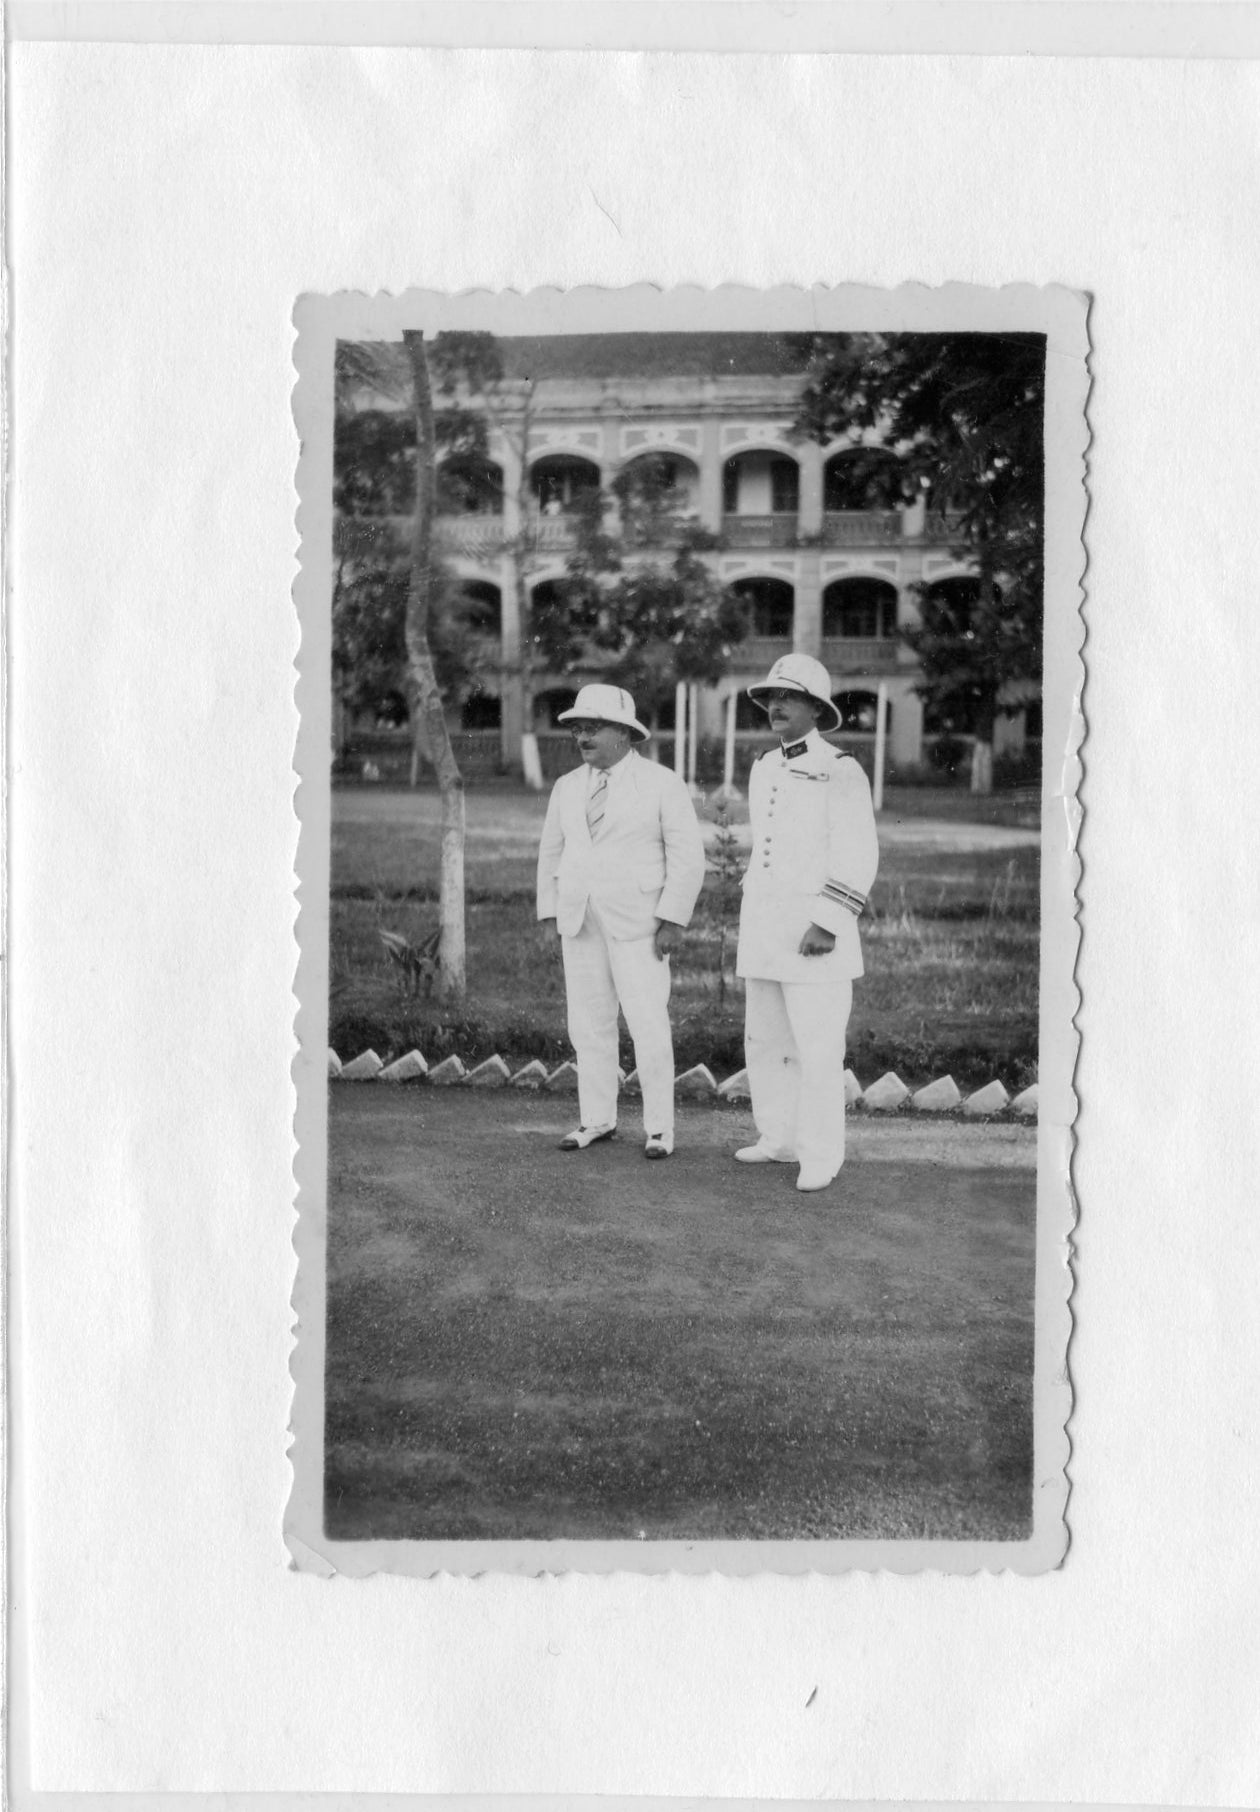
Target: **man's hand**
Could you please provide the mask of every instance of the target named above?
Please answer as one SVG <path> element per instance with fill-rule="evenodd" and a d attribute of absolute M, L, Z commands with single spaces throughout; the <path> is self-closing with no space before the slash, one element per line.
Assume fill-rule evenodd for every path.
<path fill-rule="evenodd" d="M 804 934 L 798 948 L 801 955 L 808 956 L 817 956 L 829 953 L 834 949 L 836 940 L 834 933 L 825 930 L 815 924 L 811 923 Z"/>
<path fill-rule="evenodd" d="M 659 918 L 655 920 L 654 941 L 655 954 L 658 960 L 663 960 L 670 955 L 680 946 L 682 938 L 682 926 Z"/>

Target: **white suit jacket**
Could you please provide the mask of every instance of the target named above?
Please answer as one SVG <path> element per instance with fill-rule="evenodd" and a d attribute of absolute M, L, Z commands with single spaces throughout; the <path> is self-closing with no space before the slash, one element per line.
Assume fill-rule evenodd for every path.
<path fill-rule="evenodd" d="M 754 762 L 748 786 L 753 849 L 743 883 L 737 966 L 738 976 L 791 982 L 855 978 L 864 973 L 857 921 L 877 872 L 878 846 L 869 783 L 860 765 L 812 731 L 805 739 L 804 751 L 789 761 L 778 747 Z M 824 956 L 804 957 L 799 952 L 800 941 L 811 922 L 836 935 L 835 950 Z"/>
<path fill-rule="evenodd" d="M 561 934 L 575 936 L 581 928 L 589 901 L 594 900 L 610 936 L 622 942 L 651 935 L 656 917 L 687 925 L 706 872 L 703 842 L 690 796 L 682 780 L 671 770 L 645 759 L 632 750 L 615 772 L 598 839 L 592 843 L 586 817 L 588 770 L 584 765 L 561 777 L 553 788 L 541 840 L 537 878 L 538 919 L 556 918 Z"/>

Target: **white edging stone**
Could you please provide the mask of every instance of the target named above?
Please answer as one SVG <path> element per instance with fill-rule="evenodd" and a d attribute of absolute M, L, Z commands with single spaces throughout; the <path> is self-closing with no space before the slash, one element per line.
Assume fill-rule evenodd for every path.
<path fill-rule="evenodd" d="M 328 1053 L 328 1079 L 335 1079 L 341 1074 L 342 1070 L 341 1060 L 335 1051 L 329 1048 Z"/>
<path fill-rule="evenodd" d="M 952 1076 L 946 1075 L 917 1090 L 911 1097 L 911 1109 L 923 1112 L 938 1112 L 947 1111 L 958 1106 L 962 1098 L 961 1093 Z"/>
<path fill-rule="evenodd" d="M 675 1094 L 684 1098 L 709 1098 L 716 1093 L 716 1082 L 710 1070 L 704 1064 L 698 1064 L 677 1077 L 675 1081 Z"/>
<path fill-rule="evenodd" d="M 996 1079 L 974 1093 L 963 1102 L 962 1111 L 969 1116 L 984 1116 L 999 1113 L 1007 1106 L 1009 1099 L 1008 1092 L 1000 1081 Z"/>
<path fill-rule="evenodd" d="M 496 1088 L 504 1086 L 509 1078 L 508 1066 L 499 1054 L 495 1054 L 478 1065 L 466 1077 L 468 1086 L 485 1088 L 490 1087 Z"/>
<path fill-rule="evenodd" d="M 577 1089 L 577 1073 L 575 1064 L 570 1061 L 562 1064 L 548 1076 L 544 1086 L 550 1092 L 574 1093 Z"/>
<path fill-rule="evenodd" d="M 452 1054 L 429 1071 L 429 1083 L 440 1086 L 448 1086 L 461 1082 L 466 1074 L 465 1066 L 457 1055 Z"/>
<path fill-rule="evenodd" d="M 852 1070 L 847 1068 L 844 1072 L 844 1090 L 846 1107 L 855 1105 L 862 1099 L 863 1091 L 861 1083 Z"/>
<path fill-rule="evenodd" d="M 908 1088 L 894 1072 L 887 1072 L 862 1093 L 862 1107 L 872 1111 L 894 1111 L 905 1101 L 910 1092 Z"/>
<path fill-rule="evenodd" d="M 747 1069 L 742 1069 L 718 1086 L 717 1091 L 718 1096 L 726 1100 L 746 1100 L 752 1098 Z"/>
<path fill-rule="evenodd" d="M 1038 1117 L 1039 1101 L 1038 1084 L 1033 1084 L 1014 1097 L 1010 1103 L 1011 1111 L 1024 1117 Z"/>
<path fill-rule="evenodd" d="M 393 1083 L 404 1083 L 423 1079 L 428 1074 L 428 1065 L 422 1054 L 414 1048 L 381 1070 L 377 1080 L 382 1082 Z"/>
<path fill-rule="evenodd" d="M 510 1086 L 533 1090 L 541 1089 L 546 1084 L 548 1072 L 545 1065 L 539 1060 L 534 1060 L 510 1077 Z"/>
<path fill-rule="evenodd" d="M 369 1049 L 341 1068 L 340 1080 L 360 1081 L 375 1080 L 383 1066 L 382 1060 L 373 1050 Z"/>

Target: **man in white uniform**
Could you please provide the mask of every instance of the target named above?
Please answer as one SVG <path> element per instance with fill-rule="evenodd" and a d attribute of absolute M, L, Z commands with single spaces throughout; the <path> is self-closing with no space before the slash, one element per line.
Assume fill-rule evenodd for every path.
<path fill-rule="evenodd" d="M 561 1150 L 580 1150 L 613 1136 L 617 1119 L 619 1006 L 630 1032 L 641 1086 L 648 1159 L 668 1158 L 674 1148 L 674 1058 L 669 1018 L 670 958 L 693 911 L 706 870 L 703 842 L 690 796 L 679 775 L 638 755 L 631 746 L 650 734 L 637 720 L 632 695 L 617 686 L 586 685 L 559 721 L 569 723 L 585 765 L 557 780 L 546 816 L 538 862 L 537 911 L 540 921 L 553 921 L 562 945 L 570 1034 L 577 1060 L 580 1125 L 561 1142 Z"/>
<path fill-rule="evenodd" d="M 766 681 L 748 688 L 748 696 L 765 709 L 779 745 L 753 763 L 749 786 L 752 850 L 743 890 L 736 972 L 746 984 L 745 1048 L 757 1143 L 734 1154 L 742 1163 L 799 1163 L 798 1190 L 824 1189 L 838 1173 L 844 1160 L 844 1058 L 853 982 L 863 971 L 857 923 L 876 873 L 879 852 L 869 785 L 860 765 L 824 741 L 821 732 L 840 727 L 826 669 L 809 655 L 793 654 L 776 661 Z"/>

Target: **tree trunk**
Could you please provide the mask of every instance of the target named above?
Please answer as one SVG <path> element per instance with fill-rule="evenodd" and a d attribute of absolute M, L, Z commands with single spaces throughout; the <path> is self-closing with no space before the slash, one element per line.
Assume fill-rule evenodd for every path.
<path fill-rule="evenodd" d="M 995 699 L 979 712 L 975 721 L 975 738 L 973 743 L 970 773 L 970 793 L 978 795 L 989 795 L 993 789 L 993 745 L 997 712 Z"/>
<path fill-rule="evenodd" d="M 436 995 L 445 1004 L 462 1004 L 466 991 L 465 894 L 464 874 L 465 802 L 463 779 L 453 752 L 434 669 L 428 631 L 434 588 L 432 529 L 435 510 L 435 448 L 431 392 L 422 332 L 407 331 L 402 334 L 412 368 L 417 432 L 416 505 L 405 631 L 413 709 L 423 714 L 426 736 L 437 776 L 441 800 L 440 919 L 440 969 Z"/>
<path fill-rule="evenodd" d="M 533 562 L 531 543 L 532 526 L 529 511 L 529 446 L 532 416 L 532 384 L 523 401 L 520 428 L 517 492 L 517 534 L 513 557 L 513 574 L 520 642 L 520 674 L 522 733 L 520 756 L 523 779 L 532 790 L 540 790 L 544 783 L 534 725 L 534 657 L 528 578 Z"/>

